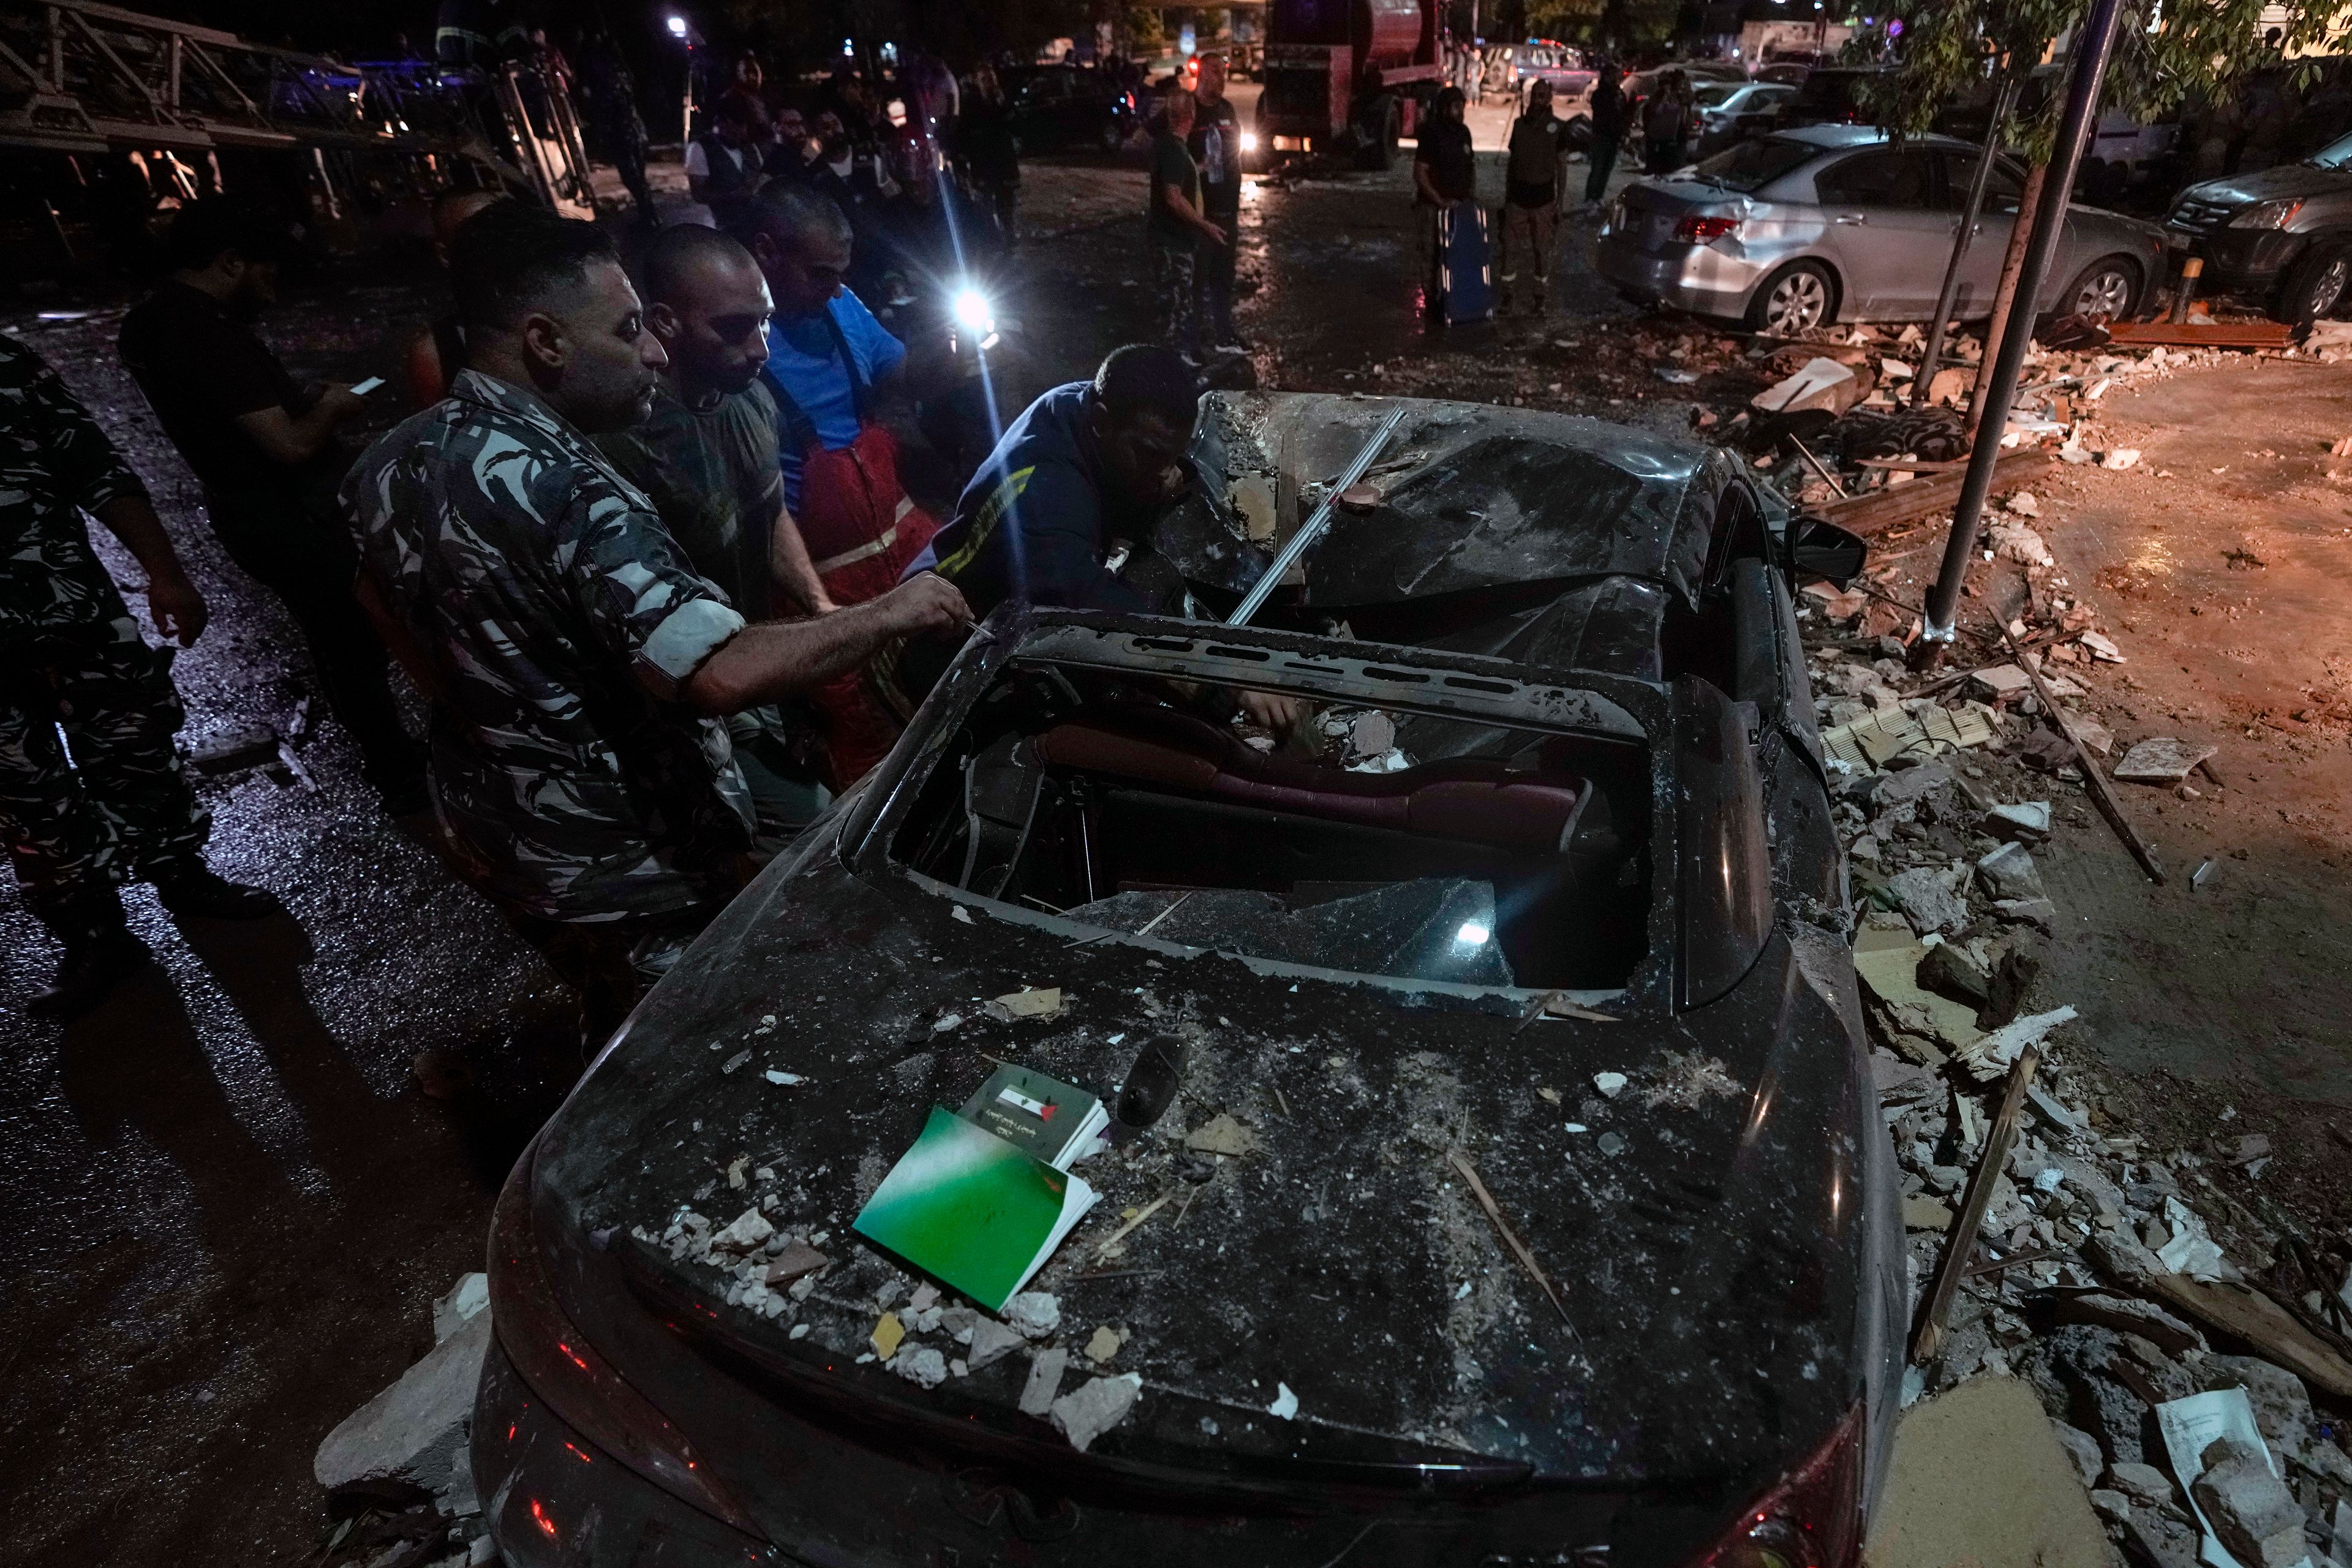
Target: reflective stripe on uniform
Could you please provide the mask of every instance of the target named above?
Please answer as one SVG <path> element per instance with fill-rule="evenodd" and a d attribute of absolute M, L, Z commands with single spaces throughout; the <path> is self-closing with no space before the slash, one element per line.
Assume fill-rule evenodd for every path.
<path fill-rule="evenodd" d="M 937 564 L 936 571 L 951 581 L 971 564 L 999 523 L 1022 495 L 1034 472 L 1034 466 L 1010 473 L 973 515 L 968 537 L 958 550 Z"/>

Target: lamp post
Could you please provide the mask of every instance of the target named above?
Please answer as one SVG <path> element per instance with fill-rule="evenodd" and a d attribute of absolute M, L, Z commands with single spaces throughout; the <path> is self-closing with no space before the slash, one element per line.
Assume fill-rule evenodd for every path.
<path fill-rule="evenodd" d="M 697 107 L 696 95 L 697 83 L 695 52 L 700 38 L 686 16 L 674 11 L 666 15 L 665 23 L 667 33 L 682 45 L 686 52 L 685 79 L 682 96 L 681 142 L 691 141 Z"/>
<path fill-rule="evenodd" d="M 2061 124 L 2018 279 L 2014 302 L 2001 334 L 1997 358 L 1976 416 L 1975 437 L 1939 574 L 1926 605 L 1918 650 L 1923 661 L 1937 657 L 1954 638 L 1957 605 L 1983 508 L 1988 499 L 2024 358 L 2031 345 L 2042 285 L 2062 237 L 2068 200 L 2086 142 L 2095 123 L 2103 78 L 2117 29 L 2122 0 L 2093 0 L 2080 30 Z"/>

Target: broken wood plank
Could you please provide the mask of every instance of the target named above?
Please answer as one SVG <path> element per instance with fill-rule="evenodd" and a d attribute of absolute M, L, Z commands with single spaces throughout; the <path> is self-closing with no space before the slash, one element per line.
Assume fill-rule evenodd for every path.
<path fill-rule="evenodd" d="M 2265 321 L 2218 322 L 2204 323 L 2115 322 L 2106 326 L 2108 342 L 2120 346 L 2235 347 L 2263 349 L 2284 349 L 2293 342 L 2294 329 L 2287 324 Z"/>
<path fill-rule="evenodd" d="M 2167 879 L 2150 847 L 2128 821 L 2106 778 L 2036 666 L 2028 660 L 2004 626 L 2000 635 L 2020 668 L 2027 674 L 2041 705 L 2073 748 L 2087 790 L 2097 807 L 2151 879 L 2160 886 Z"/>
<path fill-rule="evenodd" d="M 2011 1066 L 2004 1096 L 1967 1185 L 1961 1208 L 1948 1237 L 1930 1292 L 1923 1307 L 1911 1348 L 1911 1363 L 1922 1365 L 1933 1358 L 1943 1336 L 1943 1324 L 1975 1249 L 1976 1240 L 2005 1163 L 2040 1059 L 2039 1043 L 2027 1045 Z"/>
<path fill-rule="evenodd" d="M 1813 508 L 1812 514 L 1858 534 L 1874 533 L 1953 507 L 1965 481 L 1965 465 L 1905 484 L 1874 490 Z M 1997 461 L 1993 482 L 1994 493 L 2017 488 L 2042 472 L 2053 459 L 2038 446 L 2005 454 Z"/>
<path fill-rule="evenodd" d="M 2164 1273 L 2149 1275 L 2140 1284 L 2148 1293 L 2222 1334 L 2251 1344 L 2262 1357 L 2339 1397 L 2352 1397 L 2352 1365 L 2267 1296 L 2229 1281 L 2201 1281 L 2182 1275 Z"/>

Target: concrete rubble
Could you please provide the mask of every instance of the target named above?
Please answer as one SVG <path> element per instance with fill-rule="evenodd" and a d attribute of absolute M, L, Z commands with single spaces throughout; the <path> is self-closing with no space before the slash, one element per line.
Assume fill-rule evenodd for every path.
<path fill-rule="evenodd" d="M 341 1515 L 325 1558 L 378 1568 L 452 1568 L 489 1561 L 488 1530 L 474 1483 L 468 1446 L 475 1397 L 492 1331 L 486 1275 L 464 1275 L 433 1307 L 436 1344 L 419 1362 L 329 1434 L 314 1455 L 313 1476 L 329 1494 L 330 1511 Z"/>
<path fill-rule="evenodd" d="M 2328 1567 L 2339 1507 L 2352 1522 L 2352 1432 L 2314 1413 L 2313 1391 L 2352 1396 L 2352 1347 L 2305 1301 L 2264 1290 L 2282 1253 L 2341 1251 L 2328 1238 L 2300 1235 L 2276 1208 L 2254 1212 L 2226 1195 L 2210 1171 L 2258 1172 L 2270 1143 L 2216 1138 L 2212 1150 L 2161 1149 L 2108 1113 L 2116 1088 L 2074 1042 L 2085 1026 L 2067 999 L 2037 991 L 2044 944 L 2070 929 L 2043 877 L 2059 835 L 2107 831 L 2087 806 L 2078 758 L 2040 701 L 2018 654 L 1961 640 L 1947 674 L 1912 674 L 1904 657 L 1917 618 L 1870 595 L 1811 595 L 1801 599 L 1815 703 L 1856 910 L 1853 946 L 1882 1113 L 1894 1145 L 1915 1303 L 1948 1247 L 1971 1247 L 1978 1270 L 1962 1280 L 1935 1355 L 1909 1371 L 1906 1403 L 2012 1378 L 2036 1395 L 2058 1443 L 2053 1463 L 2116 1553 L 2155 1568 L 2200 1568 L 2190 1486 L 2223 1487 L 2246 1568 Z M 1990 518 L 1988 572 L 2022 580 L 2010 632 L 2092 749 L 2116 778 L 2178 785 L 2214 753 L 2210 745 L 2171 736 L 2113 736 L 2095 712 L 2100 672 L 2123 680 L 2128 657 L 2029 520 L 2047 518 L 2054 504 L 2045 493 Z M 2209 1480 L 2173 1472 L 2154 1416 L 2162 1403 L 2219 1388 L 2246 1388 L 2282 1474 L 2231 1470 Z M 2028 1041 L 2041 1049 L 2039 1072 L 1979 1235 L 1962 1238 L 1952 1228 L 2010 1071 Z M 2091 355 L 2101 377 L 2134 372 Z"/>

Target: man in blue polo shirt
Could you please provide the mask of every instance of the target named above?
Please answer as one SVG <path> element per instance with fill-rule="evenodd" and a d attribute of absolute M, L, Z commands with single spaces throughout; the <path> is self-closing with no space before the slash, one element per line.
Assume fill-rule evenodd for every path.
<path fill-rule="evenodd" d="M 914 505 L 898 478 L 898 442 L 874 415 L 877 399 L 897 393 L 910 381 L 909 352 L 842 282 L 852 258 L 853 231 L 848 219 L 833 201 L 802 184 L 772 181 L 751 205 L 736 233 L 761 268 L 774 304 L 764 377 L 776 400 L 785 499 L 827 597 L 837 605 L 857 605 L 888 591 L 937 530 L 937 521 Z M 814 694 L 826 721 L 829 784 L 840 791 L 878 762 L 897 737 L 897 722 L 852 674 Z M 932 379 L 928 365 L 911 368 L 917 386 Z"/>

